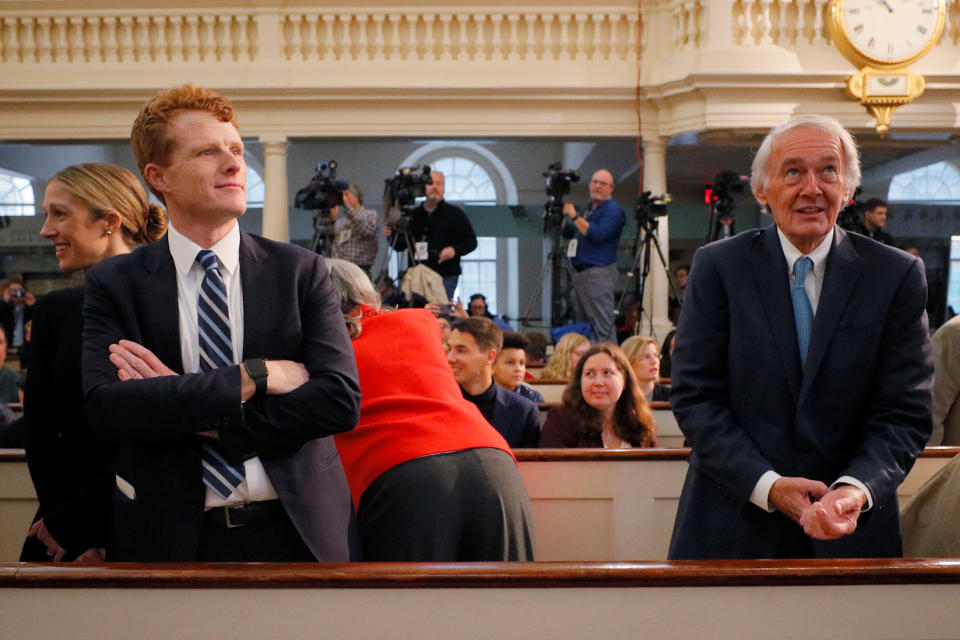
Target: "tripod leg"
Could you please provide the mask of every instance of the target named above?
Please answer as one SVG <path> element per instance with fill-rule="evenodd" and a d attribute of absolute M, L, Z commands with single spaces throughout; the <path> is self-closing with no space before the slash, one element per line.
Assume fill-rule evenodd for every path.
<path fill-rule="evenodd" d="M 529 327 L 530 323 L 530 317 L 536 304 L 540 300 L 543 290 L 543 284 L 548 273 L 551 273 L 553 264 L 554 255 L 555 251 L 551 251 L 543 265 L 539 276 L 536 281 L 541 285 L 533 291 L 528 301 L 526 311 L 519 324 L 524 327 Z M 554 291 L 552 295 L 556 296 L 558 292 Z"/>

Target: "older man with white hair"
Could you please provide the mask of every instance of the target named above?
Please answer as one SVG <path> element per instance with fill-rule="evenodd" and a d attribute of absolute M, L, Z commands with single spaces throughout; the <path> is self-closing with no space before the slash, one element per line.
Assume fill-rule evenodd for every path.
<path fill-rule="evenodd" d="M 673 359 L 671 405 L 692 449 L 671 543 L 670 558 L 888 557 L 901 555 L 896 491 L 931 433 L 930 394 L 932 371 L 925 306 L 926 286 L 922 263 L 914 257 L 835 226 L 838 214 L 860 181 L 859 153 L 851 135 L 834 119 L 802 114 L 771 130 L 754 160 L 751 184 L 757 201 L 773 215 L 776 224 L 702 247 L 695 255 L 680 319 Z"/>

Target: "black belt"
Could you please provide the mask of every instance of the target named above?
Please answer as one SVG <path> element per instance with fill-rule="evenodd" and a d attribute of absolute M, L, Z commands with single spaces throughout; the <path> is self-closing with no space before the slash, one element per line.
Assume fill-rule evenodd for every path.
<path fill-rule="evenodd" d="M 205 511 L 204 516 L 204 527 L 212 529 L 229 529 L 270 522 L 282 521 L 288 518 L 280 500 L 269 500 L 238 505 L 212 508 Z"/>
<path fill-rule="evenodd" d="M 581 272 L 589 268 L 591 268 L 596 266 L 598 265 L 588 264 L 582 264 L 578 265 L 573 265 L 575 271 L 580 272 Z"/>

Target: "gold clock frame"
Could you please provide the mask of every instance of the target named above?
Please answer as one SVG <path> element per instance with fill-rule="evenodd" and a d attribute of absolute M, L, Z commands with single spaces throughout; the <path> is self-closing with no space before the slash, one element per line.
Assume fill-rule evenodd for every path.
<path fill-rule="evenodd" d="M 942 37 L 946 18 L 946 0 L 935 0 L 938 12 L 936 25 L 926 44 L 921 50 L 906 58 L 891 62 L 876 59 L 860 51 L 848 37 L 842 16 L 844 0 L 830 0 L 827 24 L 834 44 L 844 56 L 861 70 L 847 80 L 846 91 L 848 96 L 858 100 L 875 118 L 877 131 L 882 138 L 889 130 L 892 113 L 898 107 L 911 102 L 922 94 L 925 88 L 925 80 L 923 76 L 905 68 L 929 52 Z M 897 89 L 888 91 L 874 91 L 875 81 L 879 81 Z"/>
<path fill-rule="evenodd" d="M 829 8 L 828 27 L 835 46 L 845 57 L 859 67 L 870 67 L 883 70 L 890 70 L 904 68 L 927 54 L 940 39 L 944 29 L 946 17 L 946 0 L 935 0 L 938 12 L 936 25 L 933 33 L 924 47 L 918 52 L 906 58 L 892 62 L 887 62 L 873 58 L 863 53 L 853 45 L 846 32 L 842 16 L 842 12 L 844 0 L 831 0 Z"/>

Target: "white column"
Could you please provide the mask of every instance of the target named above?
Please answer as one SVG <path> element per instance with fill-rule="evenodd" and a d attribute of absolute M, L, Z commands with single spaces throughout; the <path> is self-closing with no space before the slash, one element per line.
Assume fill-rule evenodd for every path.
<path fill-rule="evenodd" d="M 289 231 L 287 195 L 287 170 L 286 155 L 288 142 L 284 135 L 272 135 L 259 136 L 263 146 L 265 159 L 265 173 L 263 177 L 265 184 L 265 197 L 262 220 L 262 235 L 269 239 L 284 242 L 289 242 Z"/>
<path fill-rule="evenodd" d="M 654 334 L 661 340 L 672 326 L 668 316 L 668 308 L 669 288 L 666 271 L 661 263 L 656 251 L 655 245 L 651 244 L 650 272 L 646 286 L 643 304 L 644 309 L 652 318 Z M 643 189 L 657 196 L 667 193 L 666 166 L 666 152 L 667 138 L 658 136 L 643 140 L 644 168 Z M 663 254 L 669 269 L 669 227 L 668 216 L 655 219 L 659 222 L 657 234 Z M 642 333 L 650 334 L 650 319 L 645 317 L 642 322 L 643 326 Z"/>

